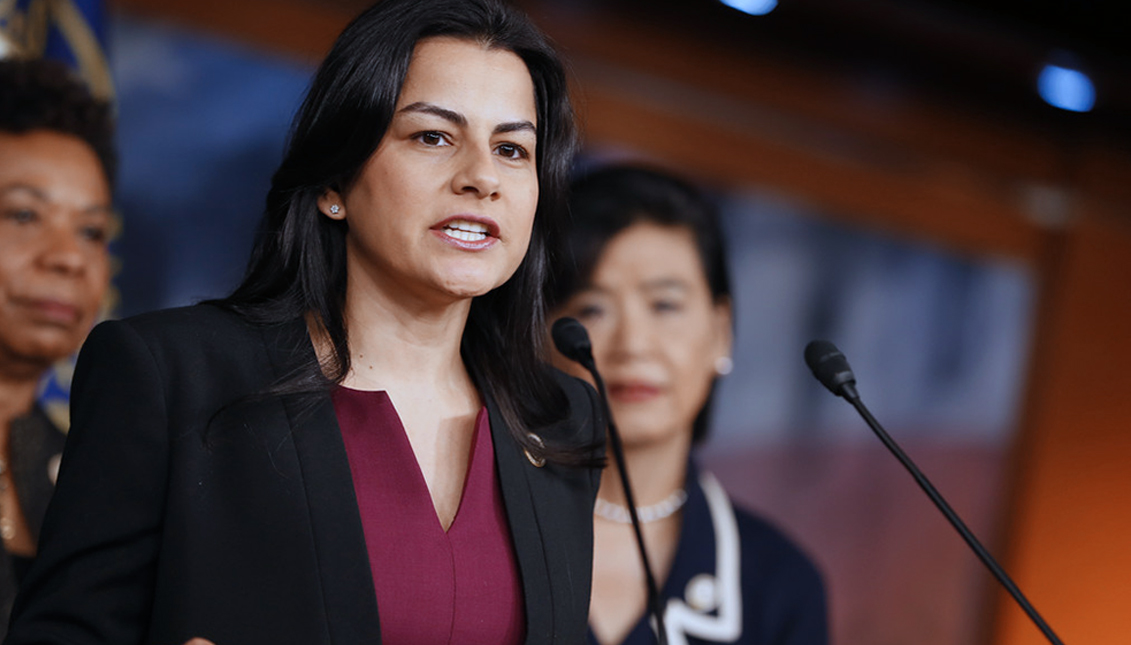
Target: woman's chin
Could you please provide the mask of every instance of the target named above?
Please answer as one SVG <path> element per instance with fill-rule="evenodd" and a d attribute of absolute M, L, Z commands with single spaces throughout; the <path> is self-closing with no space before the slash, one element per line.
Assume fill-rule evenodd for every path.
<path fill-rule="evenodd" d="M 467 300 L 484 295 L 494 287 L 473 283 L 444 284 L 443 290 L 444 294 L 452 300 L 457 301 Z"/>
<path fill-rule="evenodd" d="M 78 328 L 66 328 L 42 326 L 21 335 L 11 343 L 13 347 L 19 347 L 13 353 L 22 357 L 30 362 L 39 362 L 48 367 L 55 362 L 73 354 L 81 345 L 84 335 Z"/>
<path fill-rule="evenodd" d="M 681 440 L 682 431 L 672 425 L 670 416 L 644 413 L 641 411 L 625 413 L 623 409 L 619 412 L 614 407 L 613 414 L 626 450 L 653 448 L 671 442 L 676 442 Z"/>
<path fill-rule="evenodd" d="M 468 299 L 484 295 L 505 283 L 508 276 L 502 277 L 494 273 L 476 272 L 468 272 L 446 277 L 441 287 L 445 293 L 456 299 Z"/>

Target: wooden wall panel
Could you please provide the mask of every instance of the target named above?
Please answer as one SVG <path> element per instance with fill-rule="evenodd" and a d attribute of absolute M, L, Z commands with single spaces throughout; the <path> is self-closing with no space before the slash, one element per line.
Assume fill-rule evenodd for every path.
<path fill-rule="evenodd" d="M 1131 614 L 1127 610 L 1131 592 L 1131 320 L 1131 220 L 1115 206 L 1084 199 L 1081 215 L 1056 244 L 1049 258 L 1025 421 L 1019 443 L 1006 568 L 1066 643 L 1123 645 L 1131 640 Z M 998 599 L 998 619 L 993 642 L 997 645 L 1036 645 L 1047 641 L 1003 592 Z"/>
<path fill-rule="evenodd" d="M 568 9 L 543 0 L 525 1 L 574 64 L 580 55 L 683 84 L 687 91 L 723 95 L 743 104 L 750 113 L 773 111 L 779 120 L 790 120 L 804 124 L 806 128 L 833 131 L 877 145 L 881 144 L 987 169 L 995 174 L 1056 179 L 1061 169 L 1055 142 L 1010 119 L 991 116 L 993 112 L 978 108 L 976 98 L 964 101 L 915 93 L 893 81 L 879 79 L 863 70 L 835 66 L 832 60 L 822 67 L 787 61 L 754 47 L 692 39 L 677 27 L 650 24 L 647 20 L 597 11 Z"/>
<path fill-rule="evenodd" d="M 804 199 L 829 216 L 943 245 L 968 253 L 1002 254 L 1035 261 L 1039 248 L 1040 232 L 1024 213 L 1017 185 L 1002 178 L 988 178 L 977 169 L 938 160 L 914 150 L 886 150 L 880 146 L 842 152 L 831 134 L 823 147 L 821 136 L 811 132 L 806 143 L 791 142 L 773 132 L 773 117 L 765 117 L 766 125 L 743 123 L 696 101 L 658 101 L 642 87 L 635 89 L 602 74 L 593 66 L 579 67 L 578 108 L 588 145 L 627 146 L 708 182 L 738 187 L 758 185 Z M 694 88 L 683 88 L 687 96 L 696 97 Z"/>

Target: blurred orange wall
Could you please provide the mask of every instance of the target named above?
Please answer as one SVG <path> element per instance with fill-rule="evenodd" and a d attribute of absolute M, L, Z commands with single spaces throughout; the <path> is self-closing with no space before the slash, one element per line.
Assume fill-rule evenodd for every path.
<path fill-rule="evenodd" d="M 1034 356 L 1026 420 L 1018 446 L 1012 520 L 1008 533 L 1006 568 L 1065 644 L 1095 645 L 1131 643 L 1131 462 L 1131 223 L 1124 200 L 1120 209 L 1093 201 L 1083 201 L 1076 221 L 1053 241 L 1046 263 L 1043 309 Z M 1028 645 L 1048 642 L 1004 591 L 999 595 L 992 643 L 999 645 Z"/>

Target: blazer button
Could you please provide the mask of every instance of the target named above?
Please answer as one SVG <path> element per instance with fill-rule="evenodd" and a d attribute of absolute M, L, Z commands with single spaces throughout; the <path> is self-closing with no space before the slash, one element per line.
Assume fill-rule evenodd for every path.
<path fill-rule="evenodd" d="M 705 613 L 718 609 L 719 603 L 717 584 L 714 576 L 705 573 L 697 575 L 690 580 L 685 590 L 685 598 L 688 605 L 696 611 Z"/>
<path fill-rule="evenodd" d="M 529 462 L 536 467 L 540 468 L 545 465 L 545 459 L 542 457 L 533 455 L 526 447 L 522 450 Z M 534 433 L 529 433 L 528 438 L 540 448 L 544 447 L 544 443 L 540 437 Z"/>

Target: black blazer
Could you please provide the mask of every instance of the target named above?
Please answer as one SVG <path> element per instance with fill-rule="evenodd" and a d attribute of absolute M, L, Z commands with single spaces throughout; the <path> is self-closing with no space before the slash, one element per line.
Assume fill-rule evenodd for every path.
<path fill-rule="evenodd" d="M 38 643 L 180 644 L 197 635 L 224 645 L 257 643 L 334 644 L 380 643 L 375 593 L 347 457 L 329 396 L 322 396 L 304 411 L 295 402 L 254 396 L 314 355 L 303 321 L 270 328 L 252 326 L 216 307 L 204 305 L 160 312 L 96 326 L 80 354 L 72 392 L 72 420 L 57 488 L 43 525 L 39 553 L 17 600 L 6 645 Z M 497 468 L 524 589 L 528 643 L 580 643 L 584 639 L 591 579 L 592 507 L 600 477 L 597 470 L 533 464 L 512 439 L 493 401 L 487 400 Z M 570 404 L 569 421 L 544 431 L 545 438 L 590 443 L 603 438 L 597 399 L 591 387 L 559 373 Z"/>

